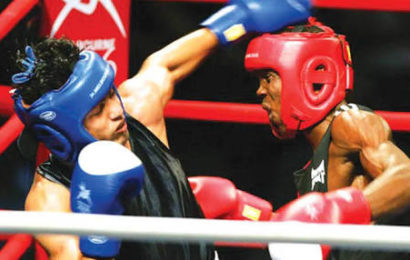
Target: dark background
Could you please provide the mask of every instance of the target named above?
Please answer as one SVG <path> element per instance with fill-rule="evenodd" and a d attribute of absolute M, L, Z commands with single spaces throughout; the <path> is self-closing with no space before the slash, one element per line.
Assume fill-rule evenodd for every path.
<path fill-rule="evenodd" d="M 291 172 L 302 167 L 310 157 L 312 151 L 302 137 L 283 143 L 278 142 L 272 135 L 268 125 L 255 125 L 168 119 L 167 123 L 170 146 L 179 157 L 188 175 L 210 175 L 230 178 L 239 188 L 271 201 L 276 209 L 293 198 L 296 194 Z M 313 14 L 322 22 L 334 28 L 336 32 L 346 35 L 351 47 L 355 80 L 354 91 L 347 100 L 365 105 L 377 110 L 410 111 L 410 28 L 410 13 L 392 12 L 316 9 Z M 131 13 L 130 75 L 135 74 L 146 56 L 181 36 L 197 28 L 199 23 L 223 5 L 219 4 L 191 3 L 162 3 L 139 1 L 133 1 Z M 255 94 L 258 82 L 243 69 L 243 58 L 249 38 L 238 44 L 220 49 L 195 72 L 176 87 L 174 98 L 181 99 L 251 103 L 260 103 Z M 33 176 L 33 165 L 22 160 L 13 143 L 0 158 L 0 208 L 9 209 L 23 209 L 25 195 L 28 191 Z M 0 42 L 0 84 L 10 84 L 10 76 L 15 70 L 11 62 L 16 49 L 21 48 L 36 39 L 38 17 L 42 14 L 36 7 L 9 35 Z M 398 146 L 408 154 L 410 150 L 410 134 L 394 132 L 394 138 Z M 11 1 L 0 1 L 1 10 Z"/>

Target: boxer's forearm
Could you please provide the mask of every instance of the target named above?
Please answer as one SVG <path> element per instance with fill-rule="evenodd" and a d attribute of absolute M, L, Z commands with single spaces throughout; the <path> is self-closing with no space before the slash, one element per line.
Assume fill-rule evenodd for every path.
<path fill-rule="evenodd" d="M 149 67 L 155 66 L 165 68 L 169 73 L 172 83 L 174 84 L 183 79 L 195 70 L 218 45 L 218 39 L 210 30 L 203 28 L 204 29 L 199 29 L 180 38 L 166 46 L 165 47 L 149 56 L 144 62 L 141 71 Z"/>
<path fill-rule="evenodd" d="M 410 204 L 410 161 L 406 154 L 402 151 L 392 142 L 388 140 L 383 140 L 385 135 L 379 134 L 379 136 L 374 136 L 368 141 L 364 139 L 360 155 L 360 160 L 365 171 L 375 179 L 362 191 L 370 205 L 372 216 L 372 220 L 376 220 L 383 216 L 395 215 L 406 209 Z"/>
<path fill-rule="evenodd" d="M 390 168 L 377 178 L 370 183 L 363 191 L 364 194 L 370 206 L 373 220 L 376 220 L 382 217 L 395 215 L 409 208 L 410 202 L 410 163 L 404 163 Z"/>

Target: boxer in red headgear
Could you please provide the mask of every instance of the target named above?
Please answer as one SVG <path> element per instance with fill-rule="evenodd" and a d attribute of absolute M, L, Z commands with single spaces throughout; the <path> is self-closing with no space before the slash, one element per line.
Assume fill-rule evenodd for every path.
<path fill-rule="evenodd" d="M 349 46 L 343 35 L 336 35 L 330 27 L 321 25 L 311 17 L 310 22 L 312 27 L 321 32 L 284 32 L 280 34 L 265 34 L 255 39 L 249 44 L 245 60 L 245 65 L 248 70 L 272 69 L 281 77 L 283 86 L 281 95 L 282 103 L 280 117 L 286 129 L 286 137 L 295 137 L 296 131 L 307 129 L 321 120 L 338 104 L 344 99 L 346 91 L 353 89 L 353 71 L 351 65 Z M 284 134 L 283 128 L 278 129 L 273 119 L 272 129 L 275 136 L 280 137 Z"/>
<path fill-rule="evenodd" d="M 311 18 L 307 25 L 289 27 L 281 34 L 264 34 L 252 40 L 249 44 L 245 58 L 245 68 L 259 76 L 258 95 L 263 98 L 262 106 L 268 113 L 273 134 L 280 139 L 293 138 L 298 132 L 302 133 L 311 145 L 314 156 L 305 168 L 295 172 L 295 181 L 299 194 L 303 196 L 278 210 L 273 221 L 294 220 L 307 222 L 368 224 L 372 222 L 387 224 L 410 224 L 408 210 L 410 203 L 409 181 L 410 177 L 410 159 L 391 141 L 392 133 L 387 123 L 369 109 L 355 104 L 347 104 L 344 99 L 346 92 L 353 89 L 353 74 L 349 48 L 344 36 L 335 34 L 333 30 Z M 370 259 L 393 259 L 409 258 L 408 254 L 398 254 L 369 251 L 345 251 L 332 252 L 333 257 L 343 259 Z M 269 250 L 276 260 L 278 255 L 277 247 L 272 245 Z M 322 256 L 325 260 L 329 254 L 329 247 L 322 247 Z M 292 253 L 301 254 L 302 250 L 286 250 L 287 254 Z"/>

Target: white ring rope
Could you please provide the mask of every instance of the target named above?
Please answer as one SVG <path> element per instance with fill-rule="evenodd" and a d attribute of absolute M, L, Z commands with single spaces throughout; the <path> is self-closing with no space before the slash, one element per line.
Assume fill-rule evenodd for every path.
<path fill-rule="evenodd" d="M 348 247 L 384 250 L 395 250 L 410 251 L 410 227 L 373 225 L 354 225 L 320 224 L 289 222 L 263 222 L 174 218 L 152 217 L 118 216 L 90 214 L 46 212 L 2 211 L 0 215 L 0 233 L 60 234 L 90 235 L 88 234 L 116 237 L 128 240 L 173 241 L 203 241 L 212 242 L 216 241 L 237 242 L 256 242 L 265 243 L 274 242 L 315 243 L 326 244 L 340 247 Z"/>

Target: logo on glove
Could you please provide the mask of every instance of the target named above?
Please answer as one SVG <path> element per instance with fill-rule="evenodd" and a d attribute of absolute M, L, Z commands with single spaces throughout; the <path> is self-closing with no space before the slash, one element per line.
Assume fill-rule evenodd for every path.
<path fill-rule="evenodd" d="M 79 212 L 88 213 L 89 213 L 92 211 L 90 210 L 93 204 L 90 198 L 91 191 L 87 189 L 84 183 L 80 183 L 78 187 L 79 187 L 79 192 L 77 196 L 76 195 L 77 204 L 76 206 Z"/>
<path fill-rule="evenodd" d="M 102 236 L 92 235 L 94 236 L 90 236 L 89 235 L 88 240 L 91 242 L 95 244 L 102 244 L 108 241 L 108 238 L 106 236 Z"/>

